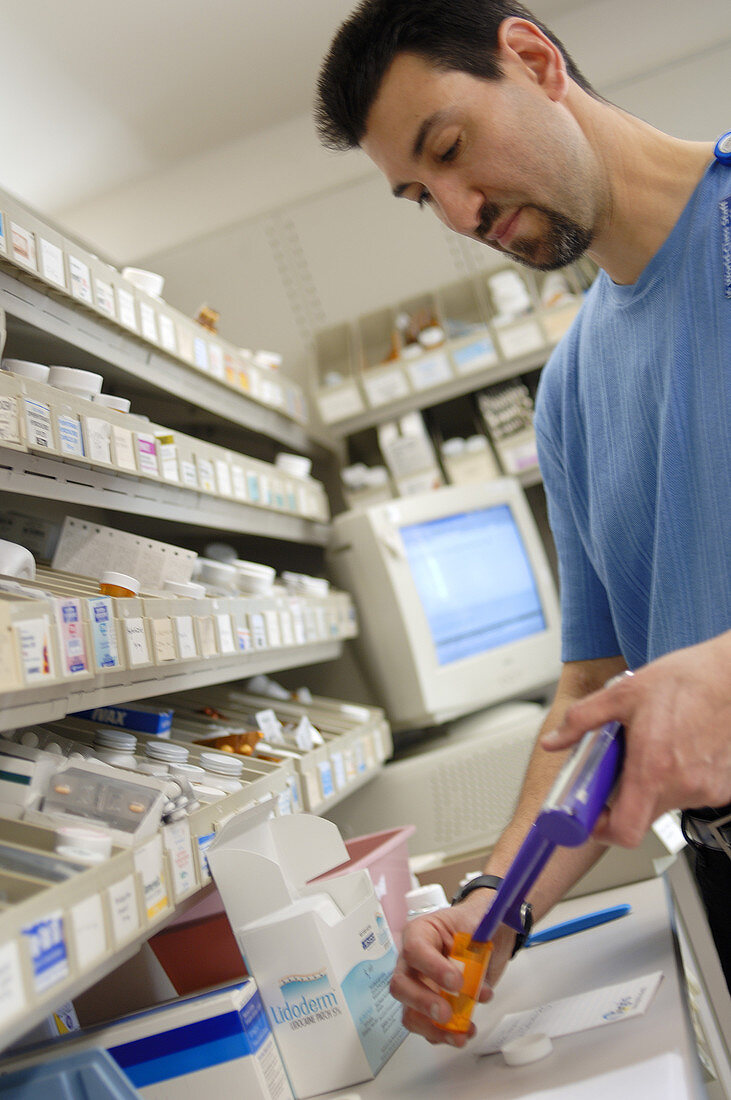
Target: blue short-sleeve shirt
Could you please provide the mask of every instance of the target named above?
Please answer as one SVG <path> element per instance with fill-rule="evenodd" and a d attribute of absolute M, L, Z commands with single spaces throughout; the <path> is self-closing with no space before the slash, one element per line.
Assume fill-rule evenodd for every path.
<path fill-rule="evenodd" d="M 634 285 L 618 286 L 602 271 L 588 294 L 577 319 L 543 371 L 535 410 L 539 454 L 560 566 L 564 661 L 623 655 L 631 669 L 672 650 L 707 639 L 731 627 L 731 168 L 712 162 L 666 241 Z"/>

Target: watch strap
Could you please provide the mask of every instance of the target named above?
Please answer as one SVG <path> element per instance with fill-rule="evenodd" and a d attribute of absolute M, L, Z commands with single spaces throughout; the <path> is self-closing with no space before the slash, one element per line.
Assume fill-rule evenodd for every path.
<path fill-rule="evenodd" d="M 451 903 L 453 905 L 461 901 L 471 892 L 476 889 L 483 888 L 498 890 L 503 881 L 502 877 L 488 874 L 483 874 L 471 878 L 454 896 Z"/>
<path fill-rule="evenodd" d="M 451 904 L 456 905 L 476 889 L 487 888 L 497 891 L 504 880 L 500 876 L 487 874 L 472 877 L 453 897 Z M 533 921 L 532 907 L 530 903 L 524 902 L 521 908 L 521 919 L 523 926 L 523 930 L 516 934 L 516 939 L 511 958 L 517 953 L 524 944 L 531 932 Z"/>

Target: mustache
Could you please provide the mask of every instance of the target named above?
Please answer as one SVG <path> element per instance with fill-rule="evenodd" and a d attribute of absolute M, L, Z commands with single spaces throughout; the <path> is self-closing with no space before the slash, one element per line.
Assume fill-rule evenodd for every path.
<path fill-rule="evenodd" d="M 493 227 L 497 224 L 501 214 L 501 209 L 496 203 L 486 202 L 481 208 L 479 222 L 475 230 L 475 235 L 484 241 L 490 233 Z"/>

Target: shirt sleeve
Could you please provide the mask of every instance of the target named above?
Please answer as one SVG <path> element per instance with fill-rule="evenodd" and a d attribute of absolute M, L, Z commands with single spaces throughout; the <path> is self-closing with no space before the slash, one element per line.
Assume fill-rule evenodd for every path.
<path fill-rule="evenodd" d="M 540 467 L 547 498 L 549 522 L 556 546 L 559 565 L 559 581 L 562 624 L 562 662 L 587 660 L 616 656 L 621 653 L 614 626 L 606 590 L 591 561 L 582 537 L 580 514 L 586 514 L 586 484 L 582 485 L 574 466 L 571 479 L 567 475 L 568 460 L 562 443 L 561 420 L 563 413 L 559 369 L 559 363 L 552 360 L 551 369 L 547 365 L 544 369 L 537 401 L 535 423 Z"/>

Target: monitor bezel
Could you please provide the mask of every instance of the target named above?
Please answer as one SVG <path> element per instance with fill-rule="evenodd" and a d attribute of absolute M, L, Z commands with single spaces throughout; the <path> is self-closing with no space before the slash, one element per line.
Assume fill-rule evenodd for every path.
<path fill-rule="evenodd" d="M 379 703 L 384 706 L 395 731 L 435 725 L 514 698 L 546 698 L 560 674 L 560 613 L 556 588 L 543 542 L 522 488 L 514 477 L 495 480 L 441 488 L 430 492 L 383 502 L 362 510 L 335 517 L 330 557 L 336 579 L 354 595 L 359 621 L 359 650 L 371 675 Z M 536 584 L 546 627 L 539 633 L 448 665 L 438 664 L 429 625 L 410 570 L 400 528 L 459 512 L 475 511 L 508 503 L 520 533 Z"/>

